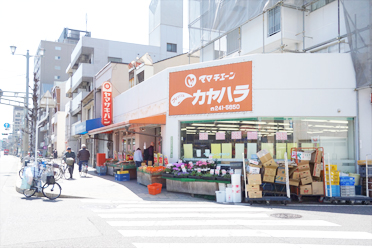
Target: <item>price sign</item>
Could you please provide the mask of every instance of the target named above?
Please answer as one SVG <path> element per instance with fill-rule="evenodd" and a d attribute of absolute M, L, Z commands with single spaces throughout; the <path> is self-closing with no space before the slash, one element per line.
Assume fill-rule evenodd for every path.
<path fill-rule="evenodd" d="M 232 169 L 229 171 L 230 175 L 234 174 L 234 170 Z"/>
<path fill-rule="evenodd" d="M 231 132 L 231 139 L 241 139 L 242 135 L 241 136 L 241 131 L 237 131 L 235 132 Z"/>
<path fill-rule="evenodd" d="M 168 159 L 166 155 L 164 158 L 164 162 L 167 166 L 168 162 Z"/>
<path fill-rule="evenodd" d="M 221 169 L 221 166 L 216 166 L 216 169 L 219 170 Z"/>
<path fill-rule="evenodd" d="M 225 171 L 223 168 L 222 173 L 223 176 L 226 175 L 226 169 Z"/>
<path fill-rule="evenodd" d="M 199 173 L 201 173 L 201 168 L 198 168 L 197 171 Z"/>
<path fill-rule="evenodd" d="M 214 175 L 214 169 L 211 169 L 210 172 L 211 175 Z"/>
<path fill-rule="evenodd" d="M 199 133 L 199 140 L 208 140 L 208 133 Z"/>
<path fill-rule="evenodd" d="M 220 170 L 218 169 L 215 170 L 215 175 L 219 175 Z"/>

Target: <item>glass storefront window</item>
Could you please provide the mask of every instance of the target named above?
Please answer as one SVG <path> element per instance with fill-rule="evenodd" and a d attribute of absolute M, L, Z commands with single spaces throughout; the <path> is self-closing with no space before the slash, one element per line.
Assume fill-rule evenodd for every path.
<path fill-rule="evenodd" d="M 355 158 L 354 143 L 354 118 L 272 118 L 260 118 L 238 119 L 199 121 L 181 122 L 181 157 L 192 160 L 196 160 L 208 158 L 212 154 L 214 158 L 223 161 L 232 161 L 237 160 L 241 161 L 244 152 L 244 158 L 253 158 L 258 151 L 265 149 L 269 151 L 275 160 L 284 160 L 284 155 L 286 151 L 289 160 L 292 147 L 310 148 L 323 147 L 326 154 L 329 153 L 332 164 L 336 164 L 346 172 L 354 172 Z"/>

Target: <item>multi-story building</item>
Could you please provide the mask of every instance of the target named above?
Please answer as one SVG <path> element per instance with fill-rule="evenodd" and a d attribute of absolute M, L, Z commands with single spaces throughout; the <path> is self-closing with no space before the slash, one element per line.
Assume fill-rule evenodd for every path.
<path fill-rule="evenodd" d="M 12 128 L 13 132 L 13 136 L 15 147 L 15 154 L 18 154 L 19 147 L 21 147 L 21 142 L 20 144 L 21 137 L 23 133 L 22 130 L 24 127 L 24 108 L 20 107 L 14 107 L 13 114 L 13 126 Z"/>
<path fill-rule="evenodd" d="M 73 150 L 77 150 L 81 144 L 78 131 L 74 128 L 84 122 L 82 115 L 82 102 L 93 89 L 96 93 L 101 91 L 102 82 L 94 83 L 94 76 L 111 62 L 129 64 L 135 58 L 147 53 L 149 54 L 154 62 L 181 54 L 183 49 L 183 2 L 179 0 L 172 1 L 158 0 L 151 2 L 149 10 L 150 19 L 149 36 L 149 45 L 144 45 L 84 37 L 77 44 L 71 56 L 71 61 L 66 71 L 71 75 L 66 86 L 66 93 L 72 100 L 66 104 L 65 110 L 69 113 L 66 117 L 66 140 L 68 144 Z M 130 88 L 128 80 L 119 82 L 118 94 Z M 101 99 L 94 98 L 96 103 Z"/>
<path fill-rule="evenodd" d="M 71 53 L 82 36 L 90 37 L 90 32 L 83 31 L 64 28 L 58 40 L 56 41 L 40 41 L 37 54 L 42 48 L 44 51 L 44 56 L 35 56 L 34 65 L 34 72 L 38 80 L 38 89 L 37 93 L 38 99 L 38 105 L 43 105 L 39 103 L 43 97 L 51 98 L 51 92 L 54 87 L 67 80 L 70 76 L 66 73 L 66 69 L 70 62 Z M 39 128 L 38 145 L 38 149 L 42 149 L 44 156 L 47 150 L 51 153 L 52 147 L 51 137 L 52 133 L 50 121 L 53 119 L 48 116 L 54 114 L 52 105 L 46 114 L 46 104 L 44 104 L 42 108 L 38 113 L 38 121 L 42 121 L 44 125 Z M 44 118 L 46 115 L 47 119 Z"/>

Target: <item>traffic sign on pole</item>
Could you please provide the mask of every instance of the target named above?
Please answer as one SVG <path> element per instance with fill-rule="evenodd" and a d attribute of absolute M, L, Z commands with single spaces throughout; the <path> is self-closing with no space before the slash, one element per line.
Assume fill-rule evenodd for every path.
<path fill-rule="evenodd" d="M 5 123 L 4 126 L 7 130 L 10 126 L 10 124 L 9 123 Z"/>

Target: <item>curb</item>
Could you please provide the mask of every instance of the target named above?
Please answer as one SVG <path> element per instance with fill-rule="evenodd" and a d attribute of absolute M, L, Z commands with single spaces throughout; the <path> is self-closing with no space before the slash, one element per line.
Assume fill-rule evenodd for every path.
<path fill-rule="evenodd" d="M 83 198 L 81 199 L 90 198 L 88 197 L 76 196 L 68 195 L 64 195 L 62 194 L 56 199 L 61 198 Z M 17 186 L 14 188 L 16 188 L 16 192 L 23 195 L 23 189 L 22 189 Z M 45 196 L 40 192 L 36 192 L 34 196 L 39 197 L 44 197 L 45 199 Z"/>

